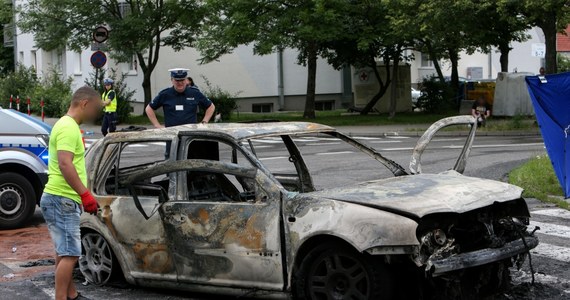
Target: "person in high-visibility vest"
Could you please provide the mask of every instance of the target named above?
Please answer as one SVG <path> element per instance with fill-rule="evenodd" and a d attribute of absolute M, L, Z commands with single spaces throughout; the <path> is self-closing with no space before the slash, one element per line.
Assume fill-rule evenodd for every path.
<path fill-rule="evenodd" d="M 104 108 L 104 113 L 101 130 L 104 137 L 110 132 L 116 132 L 117 116 L 117 99 L 115 91 L 113 89 L 113 85 L 114 81 L 109 78 L 105 78 L 103 82 L 105 87 L 105 91 L 102 95 L 102 99 Z"/>

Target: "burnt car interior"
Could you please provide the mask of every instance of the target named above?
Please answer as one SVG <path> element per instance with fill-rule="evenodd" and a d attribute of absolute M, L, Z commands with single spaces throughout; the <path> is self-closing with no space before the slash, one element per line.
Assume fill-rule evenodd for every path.
<path fill-rule="evenodd" d="M 247 201 L 254 201 L 256 197 L 254 189 L 254 184 L 252 180 L 238 176 L 215 172 L 208 172 L 188 170 L 186 173 L 187 193 L 189 201 L 236 201 L 240 202 Z M 238 150 L 234 147 L 225 143 L 212 140 L 192 140 L 188 146 L 187 159 L 196 159 L 216 161 L 226 161 L 234 164 L 238 164 Z M 246 158 L 239 154 L 241 164 Z"/>

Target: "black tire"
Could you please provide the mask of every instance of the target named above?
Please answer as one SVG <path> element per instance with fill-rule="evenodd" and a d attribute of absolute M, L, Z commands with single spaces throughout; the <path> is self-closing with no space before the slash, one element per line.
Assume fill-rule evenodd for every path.
<path fill-rule="evenodd" d="M 21 227 L 28 221 L 33 214 L 37 203 L 36 200 L 36 195 L 32 184 L 23 176 L 17 173 L 11 172 L 0 173 L 0 229 L 7 229 Z"/>
<path fill-rule="evenodd" d="M 82 255 L 79 260 L 79 266 L 81 272 L 87 281 L 97 286 L 102 286 L 112 281 L 120 272 L 120 267 L 111 247 L 104 237 L 98 233 L 94 232 L 88 232 L 83 234 L 81 239 L 82 249 Z"/>
<path fill-rule="evenodd" d="M 393 287 L 391 277 L 386 266 L 379 258 L 358 252 L 350 247 L 331 243 L 326 243 L 311 250 L 302 260 L 294 272 L 292 283 L 293 299 L 330 300 L 334 299 L 367 300 L 379 300 L 392 299 L 392 291 Z"/>

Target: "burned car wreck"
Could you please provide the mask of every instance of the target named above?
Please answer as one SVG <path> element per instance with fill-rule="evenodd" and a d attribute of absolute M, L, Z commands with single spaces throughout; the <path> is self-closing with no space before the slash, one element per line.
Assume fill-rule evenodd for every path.
<path fill-rule="evenodd" d="M 478 295 L 501 287 L 509 277 L 508 268 L 514 264 L 523 264 L 527 252 L 538 245 L 538 239 L 527 231 L 529 212 L 519 187 L 495 181 L 462 176 L 475 133 L 475 125 L 452 171 L 435 174 L 421 174 L 421 154 L 438 129 L 455 124 L 472 124 L 475 120 L 469 116 L 445 118 L 434 124 L 419 141 L 413 154 L 409 172 L 370 147 L 327 126 L 305 122 L 190 125 L 130 133 L 114 133 L 95 143 L 86 153 L 89 186 L 101 208 L 96 216 L 83 214 L 81 221 L 83 255 L 80 259 L 80 269 L 90 283 L 101 285 L 120 274 L 131 284 L 202 292 L 262 298 L 329 299 L 405 299 L 460 298 L 467 295 Z M 299 144 L 323 138 L 331 145 L 347 145 L 370 160 L 371 169 L 383 165 L 392 177 L 380 178 L 373 172 L 358 169 L 353 178 L 367 178 L 357 184 L 343 185 L 316 171 Z M 153 156 L 141 150 L 153 147 L 170 148 L 170 159 L 164 160 L 162 148 Z M 262 157 L 261 150 L 274 146 L 277 156 Z M 338 159 L 338 169 L 344 169 L 343 162 Z M 139 155 L 135 161 L 129 155 Z M 322 188 L 329 182 L 333 187 Z"/>

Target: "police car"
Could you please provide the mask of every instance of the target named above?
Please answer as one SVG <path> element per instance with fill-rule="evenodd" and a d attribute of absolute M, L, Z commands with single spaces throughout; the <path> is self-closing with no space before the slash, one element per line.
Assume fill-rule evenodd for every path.
<path fill-rule="evenodd" d="M 49 135 L 51 131 L 51 127 L 27 115 L 11 109 L 4 109 L 0 108 L 0 225 L 0 229 L 20 227 L 33 215 L 36 206 L 39 202 L 44 186 L 47 181 L 47 171 Z"/>

